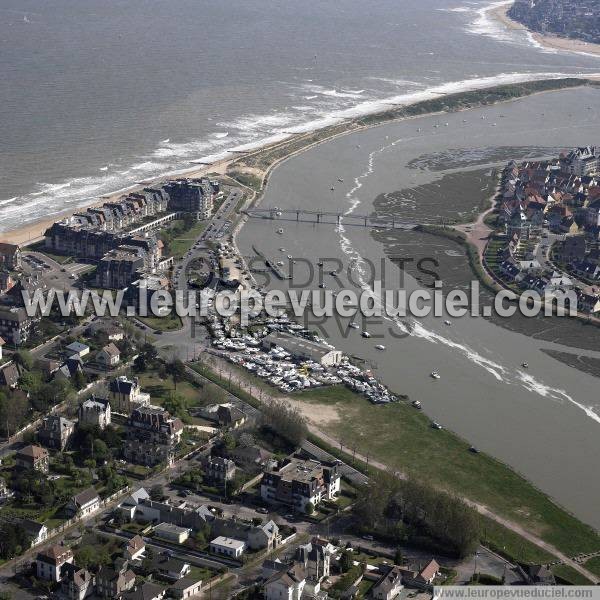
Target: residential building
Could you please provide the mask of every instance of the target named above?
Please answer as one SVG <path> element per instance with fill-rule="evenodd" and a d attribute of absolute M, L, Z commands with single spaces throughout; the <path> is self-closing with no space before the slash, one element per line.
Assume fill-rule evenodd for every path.
<path fill-rule="evenodd" d="M 16 389 L 20 375 L 19 370 L 16 364 L 12 362 L 10 362 L 0 368 L 0 386 L 9 388 L 10 389 Z"/>
<path fill-rule="evenodd" d="M 7 292 L 15 285 L 15 281 L 11 275 L 8 271 L 0 271 L 0 294 L 3 294 Z"/>
<path fill-rule="evenodd" d="M 45 525 L 30 519 L 22 519 L 18 522 L 26 532 L 30 539 L 32 547 L 37 546 L 47 540 L 48 536 L 48 529 Z"/>
<path fill-rule="evenodd" d="M 190 528 L 180 527 L 170 523 L 161 523 L 155 526 L 153 532 L 156 537 L 178 544 L 183 544 L 188 538 L 190 534 Z"/>
<path fill-rule="evenodd" d="M 63 417 L 55 415 L 51 415 L 44 418 L 41 426 L 37 433 L 38 441 L 45 447 L 62 451 L 66 448 L 74 432 L 75 427 L 75 423 Z"/>
<path fill-rule="evenodd" d="M 281 537 L 278 526 L 273 520 L 270 520 L 265 523 L 252 528 L 247 533 L 247 545 L 251 550 L 266 549 L 270 551 L 280 545 L 281 541 Z"/>
<path fill-rule="evenodd" d="M 419 571 L 415 578 L 415 582 L 429 585 L 432 584 L 435 578 L 439 573 L 440 569 L 440 565 L 433 559 L 421 569 Z"/>
<path fill-rule="evenodd" d="M 130 500 L 126 499 L 128 506 L 121 505 L 120 509 L 125 511 L 132 518 L 145 523 L 170 523 L 193 530 L 201 529 L 215 521 L 215 516 L 206 506 L 202 505 L 196 509 L 186 505 L 178 506 L 174 505 L 169 502 L 158 502 L 148 498 L 140 500 L 133 510 L 130 505 Z"/>
<path fill-rule="evenodd" d="M 117 248 L 111 250 L 105 254 L 98 264 L 96 275 L 96 284 L 99 288 L 106 289 L 124 289 L 132 282 L 138 279 L 146 266 L 145 250 L 141 247 L 135 246 L 122 245 Z"/>
<path fill-rule="evenodd" d="M 162 587 L 153 583 L 147 582 L 134 586 L 134 587 L 122 595 L 122 600 L 161 600 L 165 597 L 166 590 Z"/>
<path fill-rule="evenodd" d="M 263 500 L 269 503 L 285 504 L 301 512 L 305 512 L 308 504 L 316 506 L 324 499 L 332 500 L 340 489 L 339 462 L 324 463 L 314 460 L 307 460 L 294 457 L 285 460 L 282 464 L 264 472 L 261 484 L 261 496 Z"/>
<path fill-rule="evenodd" d="M 70 357 L 61 365 L 59 367 L 54 374 L 54 378 L 57 379 L 69 380 L 74 377 L 78 373 L 83 373 L 83 361 L 76 353 Z"/>
<path fill-rule="evenodd" d="M 57 582 L 61 580 L 61 571 L 64 565 L 68 563 L 73 563 L 73 552 L 68 548 L 58 545 L 53 545 L 39 552 L 36 557 L 35 566 L 36 576 L 41 579 Z"/>
<path fill-rule="evenodd" d="M 25 343 L 29 338 L 33 330 L 34 323 L 40 318 L 29 317 L 23 307 L 17 306 L 0 306 L 0 336 L 9 343 L 15 346 L 19 346 Z M 12 291 L 16 286 L 9 290 Z"/>
<path fill-rule="evenodd" d="M 159 575 L 164 578 L 172 581 L 176 581 L 181 579 L 190 573 L 191 569 L 191 565 L 184 561 L 174 557 L 172 557 L 167 554 L 161 554 L 155 562 L 154 568 Z"/>
<path fill-rule="evenodd" d="M 15 457 L 16 467 L 31 470 L 36 470 L 47 473 L 49 469 L 49 452 L 44 448 L 37 445 L 29 445 L 16 451 Z"/>
<path fill-rule="evenodd" d="M 101 333 L 105 335 L 111 341 L 119 341 L 124 339 L 124 332 L 122 328 L 113 324 L 109 319 L 97 318 L 86 328 L 86 334 L 90 336 L 95 336 Z"/>
<path fill-rule="evenodd" d="M 299 546 L 296 557 L 297 561 L 303 566 L 307 580 L 314 582 L 320 582 L 324 578 L 330 575 L 331 558 L 334 554 L 336 549 L 333 545 L 326 540 L 314 536 L 310 543 Z"/>
<path fill-rule="evenodd" d="M 262 343 L 262 347 L 267 351 L 277 348 L 281 348 L 288 352 L 297 359 L 312 360 L 324 366 L 335 366 L 339 365 L 342 359 L 342 353 L 326 344 L 310 340 L 284 332 L 272 332 L 263 338 Z"/>
<path fill-rule="evenodd" d="M 83 600 L 94 593 L 94 579 L 88 570 L 77 567 L 72 563 L 68 563 L 63 566 L 61 577 L 61 595 L 70 600 Z"/>
<path fill-rule="evenodd" d="M 101 502 L 98 494 L 95 488 L 91 487 L 76 495 L 71 499 L 67 505 L 67 509 L 75 516 L 80 517 L 84 517 L 97 511 L 100 507 Z"/>
<path fill-rule="evenodd" d="M 80 404 L 78 412 L 79 423 L 96 426 L 103 430 L 111 423 L 111 408 L 109 400 L 93 396 Z"/>
<path fill-rule="evenodd" d="M 205 474 L 210 481 L 215 483 L 222 484 L 233 479 L 236 469 L 235 463 L 231 460 L 226 458 L 216 456 L 216 457 L 210 456 L 207 462 Z"/>
<path fill-rule="evenodd" d="M 125 545 L 124 554 L 126 560 L 134 560 L 138 559 L 142 557 L 145 551 L 145 543 L 142 537 L 138 535 L 136 535 L 127 541 Z"/>
<path fill-rule="evenodd" d="M 162 462 L 169 464 L 173 463 L 176 447 L 180 440 L 183 429 L 183 422 L 178 418 L 171 417 L 169 413 L 161 408 L 149 405 L 135 408 L 129 417 L 126 428 L 126 438 L 123 451 L 125 459 L 132 463 L 153 466 Z"/>
<path fill-rule="evenodd" d="M 135 513 L 138 506 L 141 503 L 145 500 L 148 500 L 150 497 L 147 491 L 143 488 L 140 488 L 125 498 L 119 505 L 119 509 L 130 521 L 135 517 Z"/>
<path fill-rule="evenodd" d="M 169 210 L 174 210 L 193 214 L 197 220 L 205 220 L 210 218 L 213 208 L 213 201 L 217 188 L 215 184 L 206 178 L 199 179 L 201 180 L 187 179 L 182 179 L 170 181 L 163 185 L 163 188 L 169 197 Z"/>
<path fill-rule="evenodd" d="M 403 588 L 402 577 L 402 572 L 400 567 L 394 566 L 377 581 L 373 586 L 370 593 L 375 600 L 391 600 L 398 597 Z"/>
<path fill-rule="evenodd" d="M 244 552 L 246 548 L 245 542 L 241 540 L 220 536 L 211 541 L 209 547 L 210 552 L 234 558 L 239 558 Z"/>
<path fill-rule="evenodd" d="M 101 365 L 108 369 L 111 369 L 118 365 L 120 361 L 120 349 L 112 342 L 102 348 L 96 355 L 96 361 Z"/>
<path fill-rule="evenodd" d="M 128 563 L 125 561 L 115 567 L 113 566 L 101 566 L 96 577 L 96 592 L 99 597 L 108 600 L 121 597 L 126 592 L 134 587 L 135 583 L 135 575 L 133 571 L 128 568 Z"/>
<path fill-rule="evenodd" d="M 138 378 L 129 379 L 125 376 L 119 376 L 111 381 L 109 385 L 109 397 L 112 409 L 119 413 L 128 415 L 136 408 L 140 406 L 146 406 L 150 404 L 150 394 L 142 393 Z"/>
<path fill-rule="evenodd" d="M 168 590 L 170 595 L 174 598 L 184 600 L 193 596 L 199 596 L 202 588 L 202 582 L 203 581 L 188 577 L 183 577 L 175 582 Z"/>
<path fill-rule="evenodd" d="M 298 565 L 297 564 L 285 571 L 277 571 L 267 580 L 264 586 L 264 592 L 265 600 L 300 600 L 306 584 L 306 580 L 303 571 Z"/>
<path fill-rule="evenodd" d="M 22 253 L 19 245 L 5 242 L 0 242 L 0 265 L 9 271 L 11 270 L 20 269 L 22 265 Z"/>
<path fill-rule="evenodd" d="M 88 345 L 75 341 L 65 347 L 65 352 L 67 357 L 76 356 L 82 358 L 90 353 L 90 349 Z"/>
<path fill-rule="evenodd" d="M 15 494 L 8 487 L 6 481 L 3 477 L 0 477 L 0 504 L 5 502 Z"/>
<path fill-rule="evenodd" d="M 231 404 L 227 403 L 218 405 L 217 412 L 217 420 L 220 426 L 232 429 L 238 428 L 246 422 L 247 418 L 246 414 L 243 411 Z"/>

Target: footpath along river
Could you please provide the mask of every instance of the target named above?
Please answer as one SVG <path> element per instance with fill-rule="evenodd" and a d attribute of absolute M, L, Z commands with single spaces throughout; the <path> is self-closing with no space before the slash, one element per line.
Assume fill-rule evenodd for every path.
<path fill-rule="evenodd" d="M 442 318 L 406 319 L 399 325 L 391 321 L 364 324 L 373 337 L 365 340 L 358 331 L 330 319 L 324 327 L 328 341 L 348 354 L 361 356 L 372 364 L 378 377 L 393 390 L 421 401 L 426 414 L 467 439 L 472 444 L 506 462 L 588 524 L 600 527 L 597 499 L 600 495 L 597 459 L 600 452 L 600 403 L 597 378 L 550 356 L 549 351 L 600 358 L 600 335 L 596 328 L 565 318 L 530 319 L 519 316 L 504 322 L 476 317 L 456 318 L 449 327 Z M 284 162 L 272 173 L 261 207 L 325 209 L 344 212 L 394 214 L 408 218 L 432 220 L 482 210 L 493 190 L 492 168 L 504 165 L 508 159 L 555 155 L 561 148 L 594 143 L 600 136 L 600 90 L 578 89 L 544 94 L 496 106 L 446 115 L 425 117 L 382 126 L 326 142 Z M 378 265 L 382 257 L 389 288 L 398 287 L 399 273 L 388 257 L 437 258 L 445 292 L 454 287 L 466 288 L 473 278 L 463 249 L 452 241 L 419 232 L 380 231 L 344 224 L 339 229 L 332 225 L 250 219 L 239 233 L 238 244 L 244 254 L 251 257 L 253 244 L 268 255 L 309 259 L 315 267 L 319 258 L 334 258 L 356 266 L 354 272 L 360 272 L 364 256 Z M 408 291 L 426 286 L 432 278 L 418 273 L 414 266 L 408 267 L 403 281 Z M 329 276 L 326 262 L 324 281 L 331 291 L 353 286 L 345 273 L 338 278 Z M 307 281 L 300 260 L 296 267 L 297 282 Z M 274 280 L 269 287 L 285 288 L 288 283 Z M 428 373 L 438 370 L 442 379 L 433 380 Z M 316 290 L 319 280 L 303 286 Z M 376 344 L 385 344 L 386 351 L 375 350 Z M 409 329 L 410 336 L 397 335 Z"/>

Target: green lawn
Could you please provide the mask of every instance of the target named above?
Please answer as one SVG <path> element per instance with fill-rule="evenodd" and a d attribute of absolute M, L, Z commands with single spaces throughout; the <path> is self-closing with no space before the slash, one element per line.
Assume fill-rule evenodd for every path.
<path fill-rule="evenodd" d="M 587 561 L 584 565 L 586 569 L 599 576 L 600 576 L 600 556 L 595 556 Z"/>
<path fill-rule="evenodd" d="M 356 446 L 357 451 L 441 488 L 484 504 L 499 514 L 522 525 L 523 527 L 571 555 L 600 549 L 600 538 L 593 530 L 553 503 L 550 499 L 506 465 L 485 454 L 473 454 L 468 451 L 469 444 L 448 430 L 432 430 L 429 418 L 404 402 L 375 406 L 345 388 L 337 387 L 303 393 L 293 397 L 308 403 L 335 404 L 339 411 L 341 419 L 321 424 L 321 428 L 349 446 Z"/>
<path fill-rule="evenodd" d="M 172 255 L 177 259 L 182 258 L 193 245 L 197 239 L 203 232 L 207 225 L 207 221 L 198 221 L 191 229 L 172 239 L 170 246 Z"/>
<path fill-rule="evenodd" d="M 154 330 L 157 330 L 162 332 L 169 331 L 174 331 L 182 328 L 182 322 L 179 316 L 173 312 L 163 317 L 138 317 L 139 320 L 146 325 Z"/>
<path fill-rule="evenodd" d="M 555 576 L 559 577 L 573 585 L 592 585 L 592 582 L 573 568 L 567 565 L 556 565 L 551 569 Z"/>
<path fill-rule="evenodd" d="M 160 405 L 174 393 L 183 396 L 187 402 L 189 406 L 195 406 L 203 404 L 200 392 L 195 386 L 186 381 L 178 382 L 176 391 L 171 379 L 161 379 L 157 373 L 153 372 L 147 372 L 139 376 L 140 384 L 143 390 L 151 394 L 151 404 Z"/>

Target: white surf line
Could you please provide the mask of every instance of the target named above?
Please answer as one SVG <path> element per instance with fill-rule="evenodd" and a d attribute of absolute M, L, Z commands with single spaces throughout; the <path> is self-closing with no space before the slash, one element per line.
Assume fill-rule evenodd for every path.
<path fill-rule="evenodd" d="M 540 395 L 560 402 L 565 400 L 579 408 L 590 418 L 600 424 L 600 415 L 595 410 L 593 406 L 587 406 L 577 401 L 571 396 L 566 391 L 548 386 L 538 381 L 529 374 L 522 371 L 518 371 L 519 378 L 525 388 Z"/>
<path fill-rule="evenodd" d="M 558 401 L 567 401 L 578 407 L 590 418 L 600 424 L 600 417 L 591 406 L 586 406 L 577 401 L 565 391 L 547 385 L 532 376 L 521 371 L 517 371 L 517 377 L 511 377 L 511 370 L 496 362 L 482 355 L 470 347 L 459 343 L 424 327 L 422 323 L 412 318 L 408 325 L 399 319 L 390 317 L 384 312 L 382 317 L 395 324 L 402 332 L 427 341 L 431 343 L 440 343 L 463 354 L 470 362 L 482 368 L 490 374 L 497 380 L 508 385 L 515 382 L 525 389 L 542 397 Z M 408 138 L 400 138 L 369 153 L 366 170 L 354 179 L 354 185 L 346 194 L 351 206 L 343 213 L 347 215 L 352 214 L 362 202 L 355 194 L 363 187 L 363 180 L 369 177 L 374 171 L 375 157 L 401 142 L 408 141 Z M 345 235 L 346 231 L 341 220 L 339 226 L 335 228 L 339 235 L 342 251 L 354 261 L 359 275 L 358 280 L 363 290 L 371 290 L 365 278 L 364 263 L 363 257 L 353 245 L 350 239 Z M 376 300 L 379 307 L 383 308 L 383 302 L 381 297 L 377 296 Z"/>

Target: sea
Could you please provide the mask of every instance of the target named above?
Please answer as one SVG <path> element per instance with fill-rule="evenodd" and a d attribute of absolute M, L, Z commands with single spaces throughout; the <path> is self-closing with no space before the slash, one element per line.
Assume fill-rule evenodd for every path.
<path fill-rule="evenodd" d="M 510 31 L 491 17 L 489 10 L 501 4 L 460 0 L 302 0 L 116 0 L 109 2 L 98 0 L 3 0 L 0 4 L 0 232 L 91 203 L 103 195 L 158 175 L 179 172 L 191 166 L 191 161 L 208 161 L 296 132 L 317 128 L 344 118 L 461 89 L 532 78 L 600 73 L 600 59 L 588 55 L 543 50 L 525 31 Z"/>

